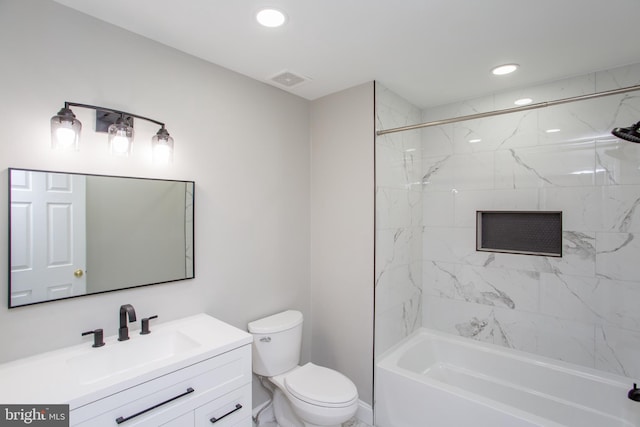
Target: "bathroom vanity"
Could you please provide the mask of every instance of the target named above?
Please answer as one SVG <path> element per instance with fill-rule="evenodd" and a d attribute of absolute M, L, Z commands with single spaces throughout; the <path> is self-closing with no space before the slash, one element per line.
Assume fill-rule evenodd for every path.
<path fill-rule="evenodd" d="M 120 342 L 116 336 L 106 338 L 104 347 L 93 348 L 89 339 L 83 344 L 46 353 L 0 365 L 0 401 L 4 404 L 70 404 L 70 426 L 95 427 L 107 426 L 172 427 L 208 426 L 223 427 L 251 427 L 251 335 L 205 314 L 199 314 L 184 319 L 153 325 L 150 335 L 142 335 L 133 330 L 129 340 Z"/>

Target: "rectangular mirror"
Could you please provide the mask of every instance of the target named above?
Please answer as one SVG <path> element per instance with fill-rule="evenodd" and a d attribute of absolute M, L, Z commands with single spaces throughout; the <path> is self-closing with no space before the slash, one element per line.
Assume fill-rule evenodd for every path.
<path fill-rule="evenodd" d="M 9 262 L 10 267 L 9 308 L 148 285 L 194 278 L 194 182 L 43 171 L 10 168 L 9 173 Z"/>

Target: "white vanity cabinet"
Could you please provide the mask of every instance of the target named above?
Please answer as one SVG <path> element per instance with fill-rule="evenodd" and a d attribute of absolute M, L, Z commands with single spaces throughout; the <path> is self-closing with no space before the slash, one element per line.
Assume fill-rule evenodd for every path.
<path fill-rule="evenodd" d="M 235 426 L 251 427 L 251 345 L 245 345 L 236 349 L 131 387 L 99 400 L 71 410 L 70 415 L 70 425 L 81 427 L 129 427 L 135 426 L 140 427 L 177 426 L 181 427 L 202 426 L 228 427 Z"/>
<path fill-rule="evenodd" d="M 105 338 L 105 345 L 94 349 L 89 342 L 0 365 L 0 401 L 4 404 L 69 404 L 69 426 L 86 427 L 251 427 L 252 393 L 251 347 L 252 335 L 205 314 L 199 314 L 189 317 L 155 325 L 151 334 L 140 335 L 137 330 L 130 331 L 130 340 L 119 342 L 116 335 Z"/>

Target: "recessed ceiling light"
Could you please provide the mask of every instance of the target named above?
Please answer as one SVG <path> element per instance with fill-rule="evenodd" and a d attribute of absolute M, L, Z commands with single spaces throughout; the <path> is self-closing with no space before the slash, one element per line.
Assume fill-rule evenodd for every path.
<path fill-rule="evenodd" d="M 517 70 L 519 66 L 520 65 L 514 64 L 504 64 L 506 65 L 501 65 L 496 67 L 492 69 L 492 73 L 495 75 L 504 75 L 509 74 Z"/>
<path fill-rule="evenodd" d="M 256 14 L 256 18 L 258 22 L 262 25 L 266 27 L 273 28 L 281 26 L 286 22 L 286 15 L 282 12 L 276 9 L 269 8 L 261 10 Z"/>
<path fill-rule="evenodd" d="M 522 98 L 515 101 L 514 102 L 515 105 L 522 106 L 530 104 L 533 100 L 530 98 Z"/>
<path fill-rule="evenodd" d="M 561 129 L 555 128 L 551 128 L 553 129 L 548 129 L 544 132 L 549 133 L 556 133 L 561 131 Z"/>
<path fill-rule="evenodd" d="M 467 142 L 472 143 L 477 143 L 482 141 L 481 139 L 477 138 L 475 139 L 471 139 Z"/>

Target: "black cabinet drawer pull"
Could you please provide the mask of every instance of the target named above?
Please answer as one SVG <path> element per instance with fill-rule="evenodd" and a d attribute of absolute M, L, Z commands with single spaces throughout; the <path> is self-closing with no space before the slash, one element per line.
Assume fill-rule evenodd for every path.
<path fill-rule="evenodd" d="M 137 413 L 127 417 L 119 417 L 115 420 L 117 424 L 120 424 L 159 407 L 194 392 L 193 388 L 189 387 L 185 392 L 155 405 Z"/>
<path fill-rule="evenodd" d="M 236 404 L 234 409 L 227 413 L 217 418 L 215 417 L 211 418 L 210 421 L 212 423 L 216 423 L 216 422 L 241 409 L 242 409 L 242 405 L 240 404 Z"/>

